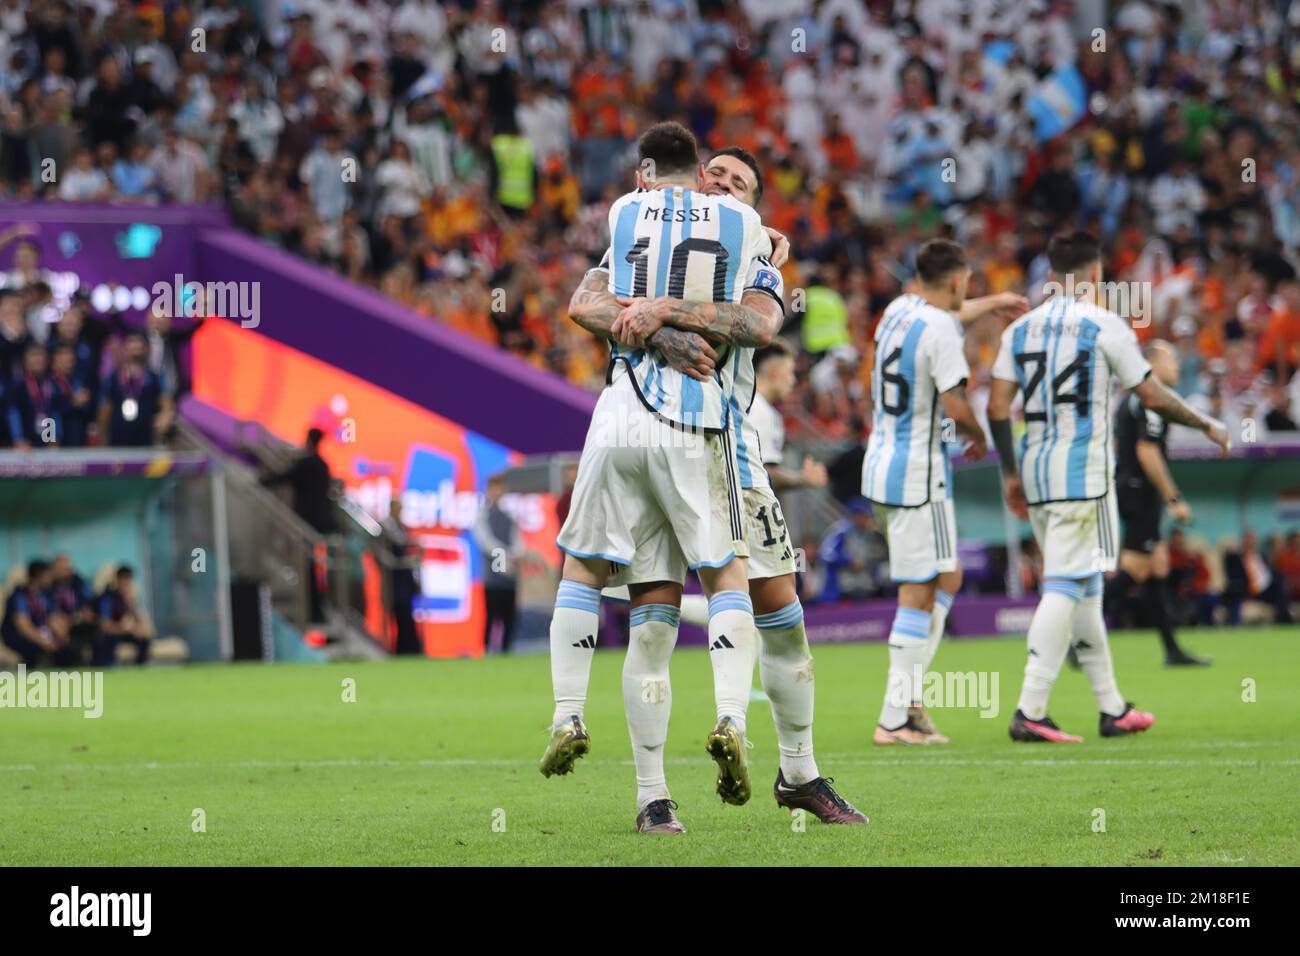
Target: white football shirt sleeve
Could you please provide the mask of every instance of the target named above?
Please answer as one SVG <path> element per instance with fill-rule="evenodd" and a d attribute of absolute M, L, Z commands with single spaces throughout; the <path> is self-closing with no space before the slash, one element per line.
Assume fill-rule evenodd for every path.
<path fill-rule="evenodd" d="M 991 370 L 992 377 L 1000 380 L 1018 383 L 1012 352 L 1012 339 L 1011 328 L 1008 328 L 1002 336 L 999 349 Z"/>
<path fill-rule="evenodd" d="M 1141 383 L 1151 371 L 1151 367 L 1143 355 L 1134 331 L 1118 317 L 1112 317 L 1098 334 L 1097 343 L 1113 373 L 1124 389 L 1131 389 Z"/>
<path fill-rule="evenodd" d="M 963 343 L 955 328 L 943 329 L 937 323 L 927 326 L 925 337 L 929 352 L 931 376 L 940 395 L 955 387 L 970 376 L 969 367 L 964 354 Z"/>
<path fill-rule="evenodd" d="M 784 308 L 784 281 L 781 272 L 771 262 L 772 243 L 756 214 L 753 217 L 754 225 L 747 251 L 748 255 L 748 264 L 742 287 L 742 295 L 752 289 L 761 290 L 773 296 Z"/>

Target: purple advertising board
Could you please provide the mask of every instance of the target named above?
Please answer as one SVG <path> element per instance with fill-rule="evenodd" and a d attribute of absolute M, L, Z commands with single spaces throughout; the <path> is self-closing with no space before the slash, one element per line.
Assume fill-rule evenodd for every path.
<path fill-rule="evenodd" d="M 809 605 L 805 609 L 805 628 L 811 644 L 886 640 L 897 608 L 895 599 L 873 599 L 859 601 Z M 1039 599 L 1037 594 L 1018 599 L 998 595 L 962 594 L 955 601 L 948 617 L 947 630 L 951 637 L 978 637 L 1025 634 Z M 680 643 L 695 646 L 708 644 L 703 628 L 682 625 Z"/>
<path fill-rule="evenodd" d="M 15 226 L 22 227 L 24 238 L 35 243 L 57 306 L 62 310 L 79 289 L 90 296 L 92 308 L 100 312 L 120 311 L 134 324 L 141 323 L 153 300 L 153 284 L 194 271 L 197 234 L 205 228 L 229 225 L 221 207 L 181 207 L 40 202 L 0 204 L 0 233 Z M 0 288 L 13 265 L 16 242 L 0 250 Z"/>

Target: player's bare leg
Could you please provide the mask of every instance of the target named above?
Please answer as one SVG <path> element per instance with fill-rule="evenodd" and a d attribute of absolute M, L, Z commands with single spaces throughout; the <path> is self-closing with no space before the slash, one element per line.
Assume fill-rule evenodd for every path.
<path fill-rule="evenodd" d="M 833 791 L 830 780 L 820 775 L 813 755 L 814 671 L 793 573 L 771 578 L 750 579 L 749 586 L 760 644 L 760 671 L 762 686 L 769 699 L 779 744 L 780 766 L 773 790 L 777 804 L 792 810 L 803 809 L 827 823 L 856 824 L 866 823 L 868 818 Z"/>
<path fill-rule="evenodd" d="M 936 742 L 912 717 L 913 707 L 921 700 L 921 682 L 924 675 L 932 626 L 932 612 L 934 608 L 937 577 L 925 582 L 904 582 L 899 585 L 898 608 L 888 639 L 890 661 L 886 692 L 879 721 L 873 733 L 873 743 L 880 745 L 904 744 L 915 745 Z"/>
<path fill-rule="evenodd" d="M 636 772 L 637 788 L 637 831 L 649 834 L 680 834 L 686 831 L 674 813 L 676 808 L 666 782 L 664 755 L 672 704 L 669 661 L 677 640 L 681 584 L 672 582 L 631 585 L 631 616 L 628 648 L 623 670 L 623 695 Z"/>
<path fill-rule="evenodd" d="M 544 776 L 563 775 L 573 771 L 575 762 L 590 750 L 590 737 L 582 718 L 586 700 L 591 663 L 599 630 L 600 590 L 604 585 L 608 571 L 608 562 L 601 559 L 586 559 L 566 554 L 550 631 L 551 664 L 555 706 L 551 726 L 550 740 L 538 767 Z"/>
<path fill-rule="evenodd" d="M 745 739 L 747 710 L 752 687 L 757 645 L 752 603 L 748 593 L 747 562 L 741 558 L 734 558 L 720 568 L 699 568 L 697 572 L 709 600 L 708 640 L 713 668 L 717 723 L 706 739 L 706 749 L 718 766 L 717 790 L 724 803 L 743 805 L 751 796 Z"/>

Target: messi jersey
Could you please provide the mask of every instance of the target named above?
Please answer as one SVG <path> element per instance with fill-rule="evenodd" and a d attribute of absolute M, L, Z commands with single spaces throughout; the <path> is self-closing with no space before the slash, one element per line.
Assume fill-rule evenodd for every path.
<path fill-rule="evenodd" d="M 940 395 L 969 378 L 960 323 L 953 314 L 926 302 L 920 295 L 906 294 L 891 302 L 877 324 L 872 378 L 873 422 L 864 459 L 862 493 L 868 500 L 895 507 L 912 507 L 951 497 L 950 465 L 942 437 L 942 412 Z"/>
<path fill-rule="evenodd" d="M 1141 383 L 1150 371 L 1132 328 L 1116 314 L 1097 305 L 1057 295 L 1021 317 L 1004 331 L 993 369 L 994 378 L 1017 383 L 1023 393 L 1025 430 L 1020 449 L 1020 471 L 1026 499 L 1030 504 L 1099 498 L 1107 494 L 1112 483 L 1114 459 L 1110 404 L 1115 382 L 1127 390 Z"/>
<path fill-rule="evenodd" d="M 630 192 L 613 203 L 609 216 L 611 244 L 602 265 L 609 270 L 609 291 L 622 298 L 669 296 L 697 302 L 740 302 L 746 290 L 761 289 L 781 301 L 783 285 L 780 273 L 770 264 L 771 243 L 755 210 L 727 195 L 709 195 L 679 187 Z M 724 431 L 730 424 L 734 378 L 741 360 L 736 350 L 719 350 L 718 368 L 711 382 L 700 382 L 673 370 L 654 349 L 632 349 L 613 343 L 609 381 L 613 385 L 627 377 L 648 409 L 677 426 L 714 433 Z"/>

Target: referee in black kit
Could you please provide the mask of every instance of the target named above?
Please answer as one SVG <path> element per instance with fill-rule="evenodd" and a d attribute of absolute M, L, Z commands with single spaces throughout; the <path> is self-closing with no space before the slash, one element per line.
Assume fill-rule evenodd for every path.
<path fill-rule="evenodd" d="M 1170 563 L 1167 548 L 1161 537 L 1162 505 L 1172 519 L 1183 524 L 1191 522 L 1191 510 L 1179 493 L 1168 468 L 1166 447 L 1167 423 L 1160 416 L 1143 408 L 1136 395 L 1130 393 L 1120 406 L 1115 425 L 1117 455 L 1116 481 L 1123 532 L 1119 570 L 1106 586 L 1106 599 L 1123 603 L 1137 584 L 1142 588 L 1142 602 L 1159 632 L 1164 649 L 1166 665 L 1208 665 L 1211 660 L 1186 653 L 1178 644 L 1170 619 L 1166 586 Z M 1145 346 L 1144 353 L 1158 382 L 1173 387 L 1179 379 L 1180 363 L 1175 348 L 1165 340 L 1154 340 Z"/>

